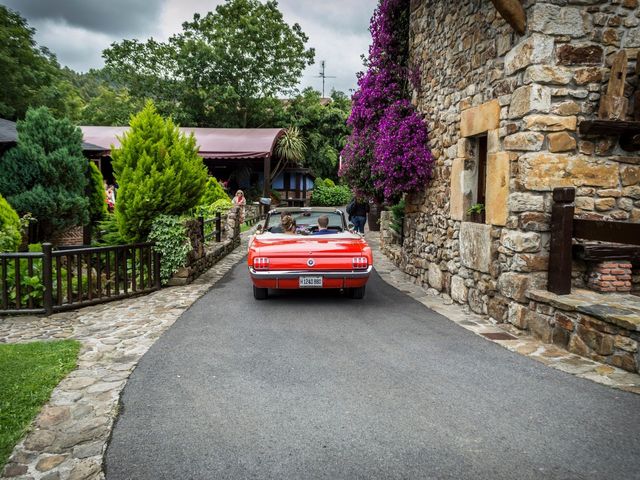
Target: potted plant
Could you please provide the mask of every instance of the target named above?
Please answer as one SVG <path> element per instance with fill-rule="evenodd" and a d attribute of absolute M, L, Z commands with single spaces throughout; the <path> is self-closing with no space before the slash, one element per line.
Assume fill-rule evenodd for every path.
<path fill-rule="evenodd" d="M 467 212 L 470 221 L 476 223 L 485 223 L 485 205 L 482 203 L 477 203 L 468 208 Z"/>

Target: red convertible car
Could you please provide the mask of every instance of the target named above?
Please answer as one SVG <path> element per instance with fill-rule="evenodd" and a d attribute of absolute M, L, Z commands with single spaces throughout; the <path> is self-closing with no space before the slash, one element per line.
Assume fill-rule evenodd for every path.
<path fill-rule="evenodd" d="M 364 297 L 366 284 L 373 266 L 372 252 L 364 238 L 360 235 L 351 231 L 341 210 L 326 208 L 285 208 L 270 211 L 264 223 L 259 226 L 257 232 L 250 240 L 248 255 L 248 266 L 253 285 L 254 298 L 265 299 L 268 295 L 268 289 L 343 289 L 350 297 L 360 299 Z M 281 217 L 288 214 L 296 221 L 297 227 L 296 233 L 282 233 Z M 329 218 L 328 227 L 319 234 L 318 219 L 321 215 Z"/>

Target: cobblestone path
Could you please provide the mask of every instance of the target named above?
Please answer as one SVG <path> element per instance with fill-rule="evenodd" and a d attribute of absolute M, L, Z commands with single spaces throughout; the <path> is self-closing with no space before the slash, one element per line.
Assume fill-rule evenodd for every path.
<path fill-rule="evenodd" d="M 103 479 L 103 457 L 118 410 L 119 397 L 127 379 L 140 359 L 162 333 L 166 330 L 199 298 L 205 293 L 246 254 L 246 235 L 241 245 L 189 286 L 166 288 L 148 295 L 86 308 L 73 312 L 56 314 L 47 318 L 29 317 L 16 317 L 0 319 L 0 342 L 9 343 L 72 338 L 82 342 L 78 367 L 56 387 L 49 402 L 37 417 L 29 434 L 15 447 L 9 462 L 3 472 L 3 477 L 39 480 L 86 479 Z"/>

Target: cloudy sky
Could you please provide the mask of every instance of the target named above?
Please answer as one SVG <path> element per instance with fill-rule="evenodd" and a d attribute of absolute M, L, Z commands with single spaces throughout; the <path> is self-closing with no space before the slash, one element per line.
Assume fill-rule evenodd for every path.
<path fill-rule="evenodd" d="M 20 12 L 37 31 L 35 40 L 56 54 L 60 63 L 78 71 L 102 67 L 101 51 L 115 41 L 136 38 L 141 40 L 151 37 L 162 40 L 181 30 L 182 21 L 190 20 L 195 12 L 204 13 L 212 10 L 224 0 L 0 0 L 0 3 Z M 332 88 L 347 92 L 356 86 L 356 72 L 362 69 L 361 54 L 366 54 L 370 38 L 368 30 L 369 19 L 378 0 L 280 0 L 279 5 L 286 21 L 290 24 L 297 22 L 309 37 L 308 46 L 316 49 L 316 63 L 306 70 L 301 81 L 301 87 L 311 86 L 321 90 L 321 79 L 316 77 L 319 72 L 321 59 L 326 61 L 326 74 L 338 77 L 325 80 L 327 92 Z"/>

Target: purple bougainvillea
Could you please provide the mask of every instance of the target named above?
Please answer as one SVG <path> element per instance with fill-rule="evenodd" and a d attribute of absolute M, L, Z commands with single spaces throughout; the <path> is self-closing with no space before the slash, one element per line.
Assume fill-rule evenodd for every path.
<path fill-rule="evenodd" d="M 378 131 L 371 168 L 374 180 L 374 187 L 383 194 L 384 198 L 388 200 L 398 196 L 402 193 L 410 193 L 424 186 L 431 175 L 433 159 L 430 151 L 427 145 L 428 137 L 427 127 L 408 100 L 398 100 L 386 110 L 378 126 Z"/>
<path fill-rule="evenodd" d="M 423 187 L 430 178 L 433 160 L 427 145 L 428 138 L 426 125 L 407 99 L 409 95 L 408 80 L 419 76 L 414 68 L 411 72 L 407 67 L 409 2 L 405 0 L 381 0 L 371 20 L 370 27 L 372 38 L 367 64 L 367 71 L 359 75 L 358 88 L 352 99 L 352 110 L 348 123 L 353 130 L 342 152 L 340 173 L 357 193 L 391 201 L 401 195 Z"/>

